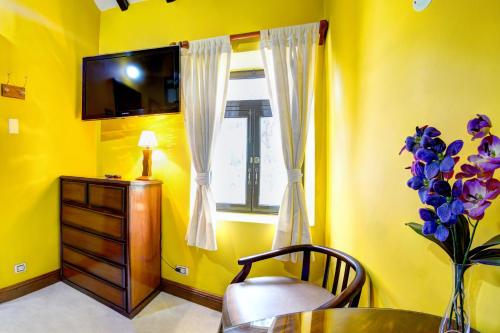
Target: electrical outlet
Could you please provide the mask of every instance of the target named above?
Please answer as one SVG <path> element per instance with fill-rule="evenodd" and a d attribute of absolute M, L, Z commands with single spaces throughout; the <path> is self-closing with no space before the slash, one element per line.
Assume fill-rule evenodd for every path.
<path fill-rule="evenodd" d="M 14 265 L 14 271 L 17 275 L 17 273 L 22 273 L 26 272 L 27 268 L 27 267 L 26 263 L 22 263 Z"/>
<path fill-rule="evenodd" d="M 177 265 L 175 270 L 180 274 L 186 276 L 189 274 L 189 271 L 188 267 L 182 266 Z"/>

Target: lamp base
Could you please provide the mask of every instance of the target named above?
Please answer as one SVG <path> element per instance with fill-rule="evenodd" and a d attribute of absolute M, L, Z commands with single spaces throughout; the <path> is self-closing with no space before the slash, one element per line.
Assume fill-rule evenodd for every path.
<path fill-rule="evenodd" d="M 152 150 L 148 148 L 147 148 L 143 150 L 143 167 L 142 176 L 138 177 L 137 180 L 151 180 L 152 172 Z"/>

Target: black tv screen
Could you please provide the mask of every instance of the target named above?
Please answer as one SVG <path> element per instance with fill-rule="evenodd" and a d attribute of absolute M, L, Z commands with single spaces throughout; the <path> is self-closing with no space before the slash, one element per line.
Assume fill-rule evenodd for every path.
<path fill-rule="evenodd" d="M 179 112 L 179 46 L 172 46 L 163 48 L 137 51 L 83 58 L 83 106 L 82 119 L 87 120 L 158 114 L 174 112 Z"/>

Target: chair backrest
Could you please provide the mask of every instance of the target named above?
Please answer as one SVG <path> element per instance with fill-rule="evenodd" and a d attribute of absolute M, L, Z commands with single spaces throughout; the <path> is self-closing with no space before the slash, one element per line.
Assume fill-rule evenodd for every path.
<path fill-rule="evenodd" d="M 311 266 L 311 252 L 326 254 L 326 262 L 322 283 L 322 287 L 331 291 L 336 296 L 329 302 L 319 308 L 343 307 L 347 305 L 350 307 L 357 307 L 359 302 L 360 294 L 366 278 L 365 271 L 360 263 L 354 258 L 343 252 L 326 247 L 309 244 L 298 245 L 282 248 L 251 256 L 239 259 L 238 264 L 244 266 L 231 283 L 239 283 L 244 281 L 249 274 L 253 263 L 275 257 L 293 253 L 302 252 L 303 256 L 301 278 L 304 281 L 309 281 L 310 270 Z M 330 273 L 330 268 L 335 264 L 332 286 L 328 288 Z M 352 270 L 356 276 L 349 282 Z M 343 271 L 340 266 L 344 267 Z"/>
<path fill-rule="evenodd" d="M 293 253 L 294 252 L 303 252 L 301 280 L 305 281 L 309 281 L 310 270 L 311 266 L 311 253 L 321 253 L 326 255 L 325 265 L 322 283 L 322 287 L 331 291 L 336 297 L 329 303 L 321 307 L 324 308 L 343 307 L 345 306 L 354 307 L 358 306 L 361 293 L 366 277 L 365 271 L 361 264 L 353 257 L 343 252 L 333 249 L 325 247 L 313 245 L 299 245 L 288 247 L 285 252 Z M 330 290 L 329 285 L 330 276 L 333 269 L 333 280 Z M 349 277 L 356 274 L 349 284 Z"/>

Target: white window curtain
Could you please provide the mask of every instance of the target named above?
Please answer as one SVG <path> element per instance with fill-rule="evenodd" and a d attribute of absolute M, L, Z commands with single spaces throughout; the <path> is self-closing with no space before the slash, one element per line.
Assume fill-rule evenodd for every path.
<path fill-rule="evenodd" d="M 181 58 L 182 98 L 186 126 L 188 134 L 193 166 L 196 172 L 196 192 L 193 210 L 186 236 L 187 245 L 209 250 L 217 250 L 216 237 L 216 222 L 215 218 L 216 206 L 210 187 L 211 181 L 211 161 L 214 154 L 215 144 L 224 114 L 229 74 L 231 47 L 229 35 L 222 37 L 190 42 L 189 49 L 183 49 Z"/>
<path fill-rule="evenodd" d="M 308 220 L 304 190 L 302 183 L 302 170 L 305 154 L 308 124 L 314 103 L 314 96 L 316 63 L 319 38 L 319 23 L 309 24 L 261 31 L 261 38 L 260 47 L 264 63 L 267 81 L 269 87 L 273 112 L 277 112 L 280 120 L 282 143 L 285 164 L 288 175 L 288 183 L 282 200 L 272 248 L 276 249 L 293 245 L 311 243 L 311 237 Z M 283 256 L 278 259 L 297 261 L 297 254 Z"/>

